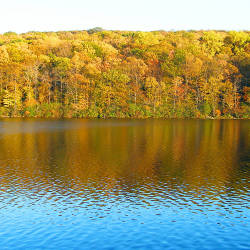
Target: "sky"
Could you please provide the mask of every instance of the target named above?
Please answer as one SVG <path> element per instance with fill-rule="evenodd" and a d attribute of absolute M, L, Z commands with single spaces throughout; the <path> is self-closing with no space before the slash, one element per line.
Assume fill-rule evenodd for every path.
<path fill-rule="evenodd" d="M 211 29 L 220 30 L 250 30 L 250 0 L 0 0 L 0 33 L 11 31 L 21 33 L 31 31 L 52 31 L 75 30 L 85 30 L 96 27 L 100 27 L 110 30 L 140 30 L 144 31 L 159 30 L 207 30 Z"/>

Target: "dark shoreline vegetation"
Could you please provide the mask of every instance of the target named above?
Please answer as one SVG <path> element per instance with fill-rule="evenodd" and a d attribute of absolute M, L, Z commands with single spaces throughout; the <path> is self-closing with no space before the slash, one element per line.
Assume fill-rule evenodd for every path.
<path fill-rule="evenodd" d="M 97 28 L 86 31 L 48 32 L 31 32 L 19 35 L 14 32 L 10 32 L 0 35 L 0 117 L 89 118 L 217 118 L 250 118 L 250 87 L 249 83 L 250 63 L 250 36 L 249 31 L 240 32 L 212 31 L 187 31 L 167 32 L 163 31 L 145 32 L 119 31 L 108 31 Z"/>

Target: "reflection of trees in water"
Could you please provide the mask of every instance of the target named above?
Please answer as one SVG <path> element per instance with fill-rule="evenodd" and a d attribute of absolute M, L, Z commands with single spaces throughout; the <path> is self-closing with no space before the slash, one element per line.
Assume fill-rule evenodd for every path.
<path fill-rule="evenodd" d="M 242 171 L 241 158 L 246 158 L 250 147 L 248 128 L 248 121 L 204 121 L 190 120 L 152 121 L 137 121 L 134 126 L 123 121 L 115 121 L 120 126 L 91 126 L 91 121 L 72 121 L 81 123 L 82 127 L 74 130 L 50 131 L 51 132 L 42 131 L 35 133 L 23 133 L 8 135 L 1 138 L 0 149 L 0 173 L 2 186 L 15 182 L 19 188 L 32 188 L 32 182 L 43 186 L 50 185 L 59 187 L 61 193 L 67 192 L 67 189 L 80 189 L 91 185 L 93 193 L 96 189 L 103 189 L 104 193 L 115 192 L 126 192 L 134 193 L 143 188 L 145 193 L 148 189 L 149 194 L 159 187 L 171 191 L 182 188 L 193 191 L 197 196 L 203 192 L 212 193 L 214 189 L 224 191 L 241 189 L 241 179 L 246 170 Z M 29 122 L 29 126 L 36 126 L 36 123 Z M 22 121 L 19 126 L 23 126 Z"/>

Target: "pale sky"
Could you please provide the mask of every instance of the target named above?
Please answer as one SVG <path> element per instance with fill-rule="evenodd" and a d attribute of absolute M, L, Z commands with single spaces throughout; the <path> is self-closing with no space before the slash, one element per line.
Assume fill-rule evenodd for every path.
<path fill-rule="evenodd" d="M 145 31 L 156 30 L 188 30 L 192 29 L 197 30 L 203 29 L 244 30 L 250 30 L 250 0 L 0 0 L 0 33 L 11 31 L 19 33 L 30 31 L 51 31 L 74 30 L 84 30 L 96 27 L 101 27 L 105 29 L 118 30 L 141 30 Z"/>

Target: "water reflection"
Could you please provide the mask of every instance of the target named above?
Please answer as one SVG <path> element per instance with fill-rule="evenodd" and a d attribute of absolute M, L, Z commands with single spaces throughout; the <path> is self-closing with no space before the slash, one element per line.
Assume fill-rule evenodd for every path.
<path fill-rule="evenodd" d="M 0 121 L 0 217 L 6 224 L 0 227 L 4 231 L 5 245 L 10 247 L 11 243 L 6 241 L 6 237 L 14 237 L 8 230 L 19 223 L 23 226 L 26 237 L 35 247 L 39 247 L 27 236 L 31 229 L 43 239 L 45 245 L 49 238 L 46 231 L 55 236 L 51 248 L 59 247 L 57 237 L 65 230 L 64 236 L 70 239 L 63 241 L 66 248 L 70 245 L 76 248 L 91 240 L 92 247 L 101 248 L 100 242 L 106 237 L 110 242 L 104 245 L 108 248 L 143 247 L 180 247 L 187 246 L 198 249 L 203 240 L 208 240 L 211 248 L 216 245 L 225 248 L 232 246 L 236 248 L 245 247 L 248 231 L 246 225 L 249 220 L 247 214 L 249 203 L 249 180 L 250 144 L 249 121 L 227 120 L 217 121 L 179 120 L 160 121 L 154 120 L 138 121 L 110 120 L 106 121 L 88 120 L 7 120 Z M 61 225 L 61 229 L 46 226 L 48 222 L 56 226 Z M 201 233 L 195 238 L 188 235 L 197 231 Z M 81 231 L 94 221 L 91 229 Z M 110 241 L 110 234 L 117 232 L 115 237 Z M 28 223 L 37 223 L 37 230 L 32 226 Z M 78 234 L 85 235 L 85 242 Z M 234 225 L 237 230 L 229 229 Z M 135 231 L 132 236 L 130 230 Z M 226 231 L 222 231 L 222 225 Z"/>

